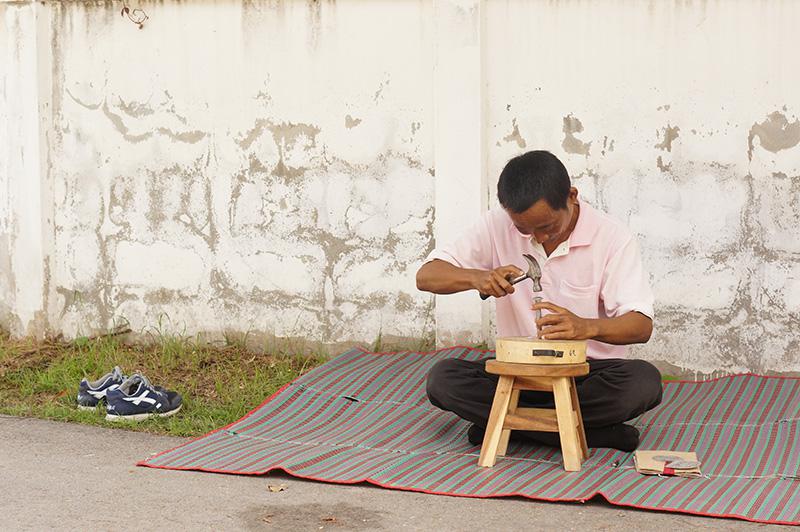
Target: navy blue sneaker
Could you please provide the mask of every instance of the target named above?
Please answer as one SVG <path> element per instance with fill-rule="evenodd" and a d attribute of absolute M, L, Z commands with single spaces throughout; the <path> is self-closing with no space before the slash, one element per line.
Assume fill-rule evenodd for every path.
<path fill-rule="evenodd" d="M 82 410 L 92 410 L 96 408 L 99 403 L 105 399 L 108 391 L 118 388 L 126 378 L 118 366 L 110 372 L 94 381 L 90 382 L 85 378 L 81 380 L 77 397 L 78 408 Z"/>
<path fill-rule="evenodd" d="M 153 417 L 165 417 L 173 415 L 180 410 L 182 403 L 182 397 L 176 392 L 167 390 L 159 386 L 153 386 L 145 376 L 136 373 L 124 381 L 119 387 L 108 391 L 106 396 L 107 406 L 106 421 L 119 421 L 124 420 L 139 421 Z"/>

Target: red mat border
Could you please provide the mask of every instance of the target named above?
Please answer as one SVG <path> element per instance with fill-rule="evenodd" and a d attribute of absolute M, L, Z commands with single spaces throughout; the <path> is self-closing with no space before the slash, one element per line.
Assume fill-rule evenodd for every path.
<path fill-rule="evenodd" d="M 800 525 L 800 521 L 779 521 L 755 519 L 735 514 L 712 514 L 677 508 L 656 507 L 644 506 L 615 501 L 600 490 L 585 498 L 550 498 L 514 492 L 479 495 L 469 494 L 458 494 L 386 484 L 370 479 L 347 481 L 337 481 L 299 474 L 287 468 L 274 467 L 262 472 L 248 472 L 195 467 L 180 467 L 153 465 L 149 461 L 189 444 L 226 429 L 246 419 L 267 404 L 296 381 L 300 377 L 282 386 L 260 404 L 241 418 L 199 437 L 195 438 L 136 463 L 137 466 L 168 470 L 197 471 L 226 474 L 253 476 L 265 476 L 272 472 L 279 471 L 301 479 L 341 485 L 351 485 L 366 483 L 387 489 L 457 497 L 480 498 L 522 497 L 527 499 L 551 502 L 578 502 L 583 503 L 600 496 L 613 505 L 651 511 L 660 511 L 686 514 L 706 517 L 738 519 L 750 522 L 785 525 Z M 483 353 L 495 352 L 489 349 L 478 349 L 467 346 L 458 345 L 451 347 L 428 351 L 405 350 L 385 352 L 374 352 L 357 345 L 351 348 L 361 350 L 364 354 L 383 355 L 394 355 L 404 353 L 433 354 L 462 348 Z M 800 379 L 800 377 L 793 377 L 774 375 L 761 375 L 749 372 L 728 375 L 705 380 L 673 380 L 663 381 L 664 385 L 683 383 L 699 383 L 712 382 L 733 377 L 746 376 L 775 379 Z"/>

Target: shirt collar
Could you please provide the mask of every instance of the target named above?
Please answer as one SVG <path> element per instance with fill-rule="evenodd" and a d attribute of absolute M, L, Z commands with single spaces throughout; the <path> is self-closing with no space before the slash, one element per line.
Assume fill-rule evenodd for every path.
<path fill-rule="evenodd" d="M 575 227 L 567 240 L 570 248 L 581 246 L 585 246 L 590 244 L 597 230 L 597 214 L 594 208 L 587 203 L 579 199 L 580 210 L 578 219 Z M 527 235 L 520 232 L 509 217 L 509 227 L 512 233 L 523 239 L 533 241 L 531 235 Z"/>
<path fill-rule="evenodd" d="M 593 207 L 587 203 L 579 199 L 579 204 L 580 208 L 579 215 L 576 225 L 569 237 L 569 242 L 570 248 L 581 246 L 585 246 L 591 244 L 592 240 L 598 229 L 597 217 L 597 213 Z"/>

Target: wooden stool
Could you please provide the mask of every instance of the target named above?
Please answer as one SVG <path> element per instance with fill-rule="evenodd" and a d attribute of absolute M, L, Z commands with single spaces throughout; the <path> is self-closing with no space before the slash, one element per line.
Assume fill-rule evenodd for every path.
<path fill-rule="evenodd" d="M 535 364 L 502 362 L 490 359 L 486 363 L 486 372 L 500 375 L 482 446 L 478 466 L 493 467 L 497 456 L 505 456 L 511 430 L 525 430 L 559 432 L 565 471 L 580 471 L 582 462 L 589 456 L 581 414 L 575 386 L 574 377 L 588 374 L 590 366 L 586 362 L 575 364 Z M 529 390 L 553 392 L 556 408 L 517 408 L 520 390 Z"/>

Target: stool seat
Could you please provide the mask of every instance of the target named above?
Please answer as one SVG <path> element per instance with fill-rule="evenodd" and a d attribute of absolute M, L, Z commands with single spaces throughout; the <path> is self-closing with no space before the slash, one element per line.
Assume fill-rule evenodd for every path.
<path fill-rule="evenodd" d="M 582 376 L 589 373 L 589 364 L 585 362 L 576 364 L 565 364 L 561 365 L 549 364 L 534 364 L 503 362 L 491 359 L 486 361 L 485 369 L 489 373 L 499 375 L 526 376 L 559 377 L 569 377 Z"/>
<path fill-rule="evenodd" d="M 585 362 L 572 364 L 537 364 L 502 362 L 493 359 L 486 362 L 485 368 L 488 373 L 499 375 L 498 382 L 482 446 L 478 466 L 491 467 L 495 464 L 497 456 L 505 456 L 511 430 L 559 432 L 564 466 L 566 471 L 580 471 L 582 462 L 589 456 L 574 379 L 589 373 L 589 364 Z M 526 390 L 553 392 L 555 408 L 518 408 L 519 393 Z"/>

